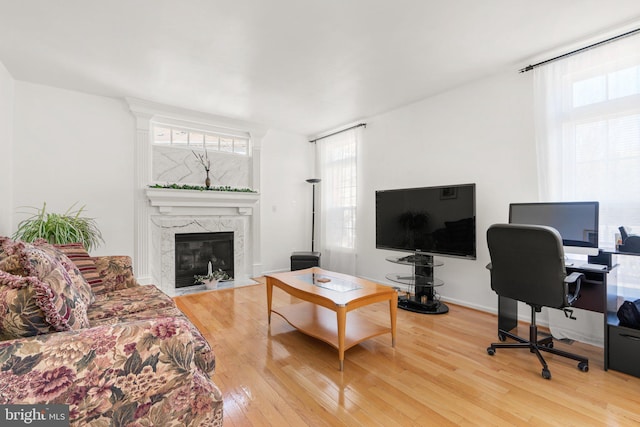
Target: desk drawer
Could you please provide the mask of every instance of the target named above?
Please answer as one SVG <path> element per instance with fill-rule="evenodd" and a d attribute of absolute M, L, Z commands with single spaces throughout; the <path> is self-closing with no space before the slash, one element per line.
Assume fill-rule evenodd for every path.
<path fill-rule="evenodd" d="M 608 352 L 609 368 L 635 376 L 640 378 L 640 330 L 617 326 L 608 325 L 609 338 L 608 347 Z"/>
<path fill-rule="evenodd" d="M 600 313 L 604 313 L 605 309 L 605 286 L 602 282 L 582 281 L 580 295 L 578 299 L 573 305 L 573 307 L 583 309 Z"/>

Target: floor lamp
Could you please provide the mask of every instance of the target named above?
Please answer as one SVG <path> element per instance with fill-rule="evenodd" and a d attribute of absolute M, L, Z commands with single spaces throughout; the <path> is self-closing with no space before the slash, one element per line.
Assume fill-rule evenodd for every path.
<path fill-rule="evenodd" d="M 308 179 L 305 181 L 311 184 L 312 184 L 312 223 L 311 246 L 311 251 L 313 252 L 315 251 L 314 247 L 315 243 L 315 185 L 321 181 L 321 179 L 317 178 L 310 178 L 312 179 Z"/>

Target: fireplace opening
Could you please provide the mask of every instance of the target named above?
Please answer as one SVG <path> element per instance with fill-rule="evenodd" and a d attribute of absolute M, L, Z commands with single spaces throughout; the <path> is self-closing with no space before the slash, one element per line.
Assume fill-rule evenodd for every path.
<path fill-rule="evenodd" d="M 226 272 L 232 279 L 234 275 L 234 232 L 215 232 L 213 233 L 191 233 L 175 234 L 175 287 L 180 288 L 194 285 L 194 275 L 207 275 L 209 262 L 211 261 L 213 271 L 220 269 Z"/>

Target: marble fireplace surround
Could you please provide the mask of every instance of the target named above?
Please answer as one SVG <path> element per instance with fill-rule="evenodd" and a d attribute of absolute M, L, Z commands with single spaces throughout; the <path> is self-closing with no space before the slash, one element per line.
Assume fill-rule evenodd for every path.
<path fill-rule="evenodd" d="M 151 274 L 156 285 L 164 292 L 172 296 L 177 294 L 175 286 L 175 234 L 187 233 L 216 232 L 234 232 L 234 261 L 235 281 L 246 281 L 253 275 L 253 250 L 257 225 L 253 221 L 254 213 L 259 197 L 258 193 L 224 192 L 187 190 L 157 189 L 147 188 L 146 195 L 152 209 L 150 217 L 151 252 Z"/>

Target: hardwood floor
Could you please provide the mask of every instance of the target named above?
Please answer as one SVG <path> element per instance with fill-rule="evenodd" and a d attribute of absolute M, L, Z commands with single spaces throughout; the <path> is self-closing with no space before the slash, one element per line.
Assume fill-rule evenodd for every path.
<path fill-rule="evenodd" d="M 488 356 L 486 347 L 496 339 L 497 318 L 493 315 L 450 304 L 450 313 L 443 315 L 425 315 L 398 310 L 396 348 L 391 348 L 391 334 L 376 337 L 346 351 L 343 373 L 338 370 L 337 349 L 296 331 L 279 316 L 273 315 L 271 327 L 267 322 L 265 285 L 257 285 L 176 297 L 176 304 L 198 327 L 215 351 L 217 368 L 213 378 L 224 395 L 224 426 L 444 426 L 448 425 L 495 426 L 624 426 L 640 424 L 640 379 L 614 371 L 603 371 L 603 349 L 589 345 L 557 343 L 556 347 L 590 357 L 590 370 L 586 373 L 579 371 L 574 361 L 545 354 L 553 377 L 549 380 L 542 379 L 538 359 L 526 350 L 498 349 L 494 356 Z M 378 303 L 359 309 L 359 313 L 372 321 L 383 325 L 388 323 L 388 303 Z M 280 290 L 274 290 L 274 307 L 297 301 Z M 519 325 L 519 335 L 528 335 L 528 324 Z"/>

